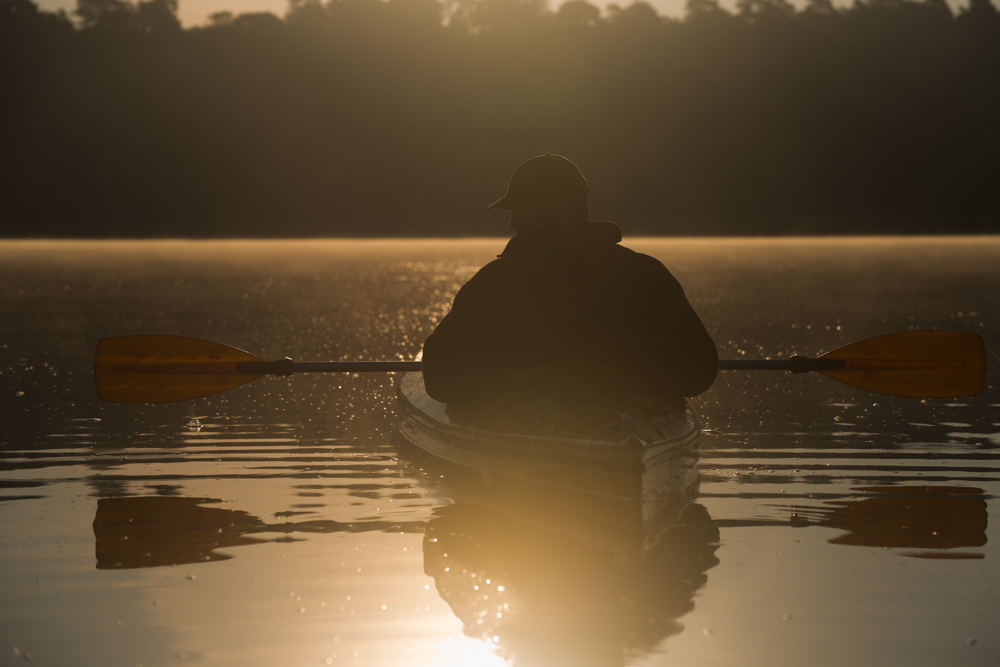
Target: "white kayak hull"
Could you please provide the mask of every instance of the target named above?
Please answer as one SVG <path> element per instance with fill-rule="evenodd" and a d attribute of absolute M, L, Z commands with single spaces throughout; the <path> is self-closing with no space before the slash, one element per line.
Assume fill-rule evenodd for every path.
<path fill-rule="evenodd" d="M 689 402 L 681 398 L 652 396 L 619 384 L 581 377 L 530 393 L 488 415 L 467 416 L 427 395 L 421 373 L 402 374 L 397 391 L 403 436 L 417 447 L 441 459 L 478 472 L 487 483 L 511 486 L 521 494 L 538 488 L 643 506 L 642 515 L 658 512 L 664 498 L 691 494 L 697 485 L 699 417 Z"/>

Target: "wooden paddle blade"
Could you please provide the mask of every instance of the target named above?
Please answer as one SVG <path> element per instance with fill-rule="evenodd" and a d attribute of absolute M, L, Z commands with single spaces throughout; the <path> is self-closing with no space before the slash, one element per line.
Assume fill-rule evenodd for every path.
<path fill-rule="evenodd" d="M 834 370 L 820 370 L 821 374 L 843 383 L 877 393 L 914 398 L 952 398 L 977 395 L 983 391 L 985 380 L 985 350 L 982 338 L 978 334 L 941 331 L 914 331 L 885 335 L 857 342 L 826 353 L 818 358 L 822 360 L 840 360 L 844 366 Z"/>
<path fill-rule="evenodd" d="M 98 341 L 95 359 L 95 383 L 99 398 L 108 401 L 131 403 L 156 403 L 182 401 L 216 394 L 239 386 L 260 377 L 264 372 L 255 372 L 246 365 L 264 360 L 249 353 L 219 343 L 181 336 L 141 335 L 109 338 Z"/>

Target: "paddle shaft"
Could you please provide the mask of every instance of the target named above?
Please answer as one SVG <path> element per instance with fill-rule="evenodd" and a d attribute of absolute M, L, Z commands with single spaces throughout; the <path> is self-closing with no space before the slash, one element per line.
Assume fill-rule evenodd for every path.
<path fill-rule="evenodd" d="M 273 362 L 252 362 L 240 365 L 247 370 L 267 374 L 288 375 L 292 373 L 331 372 L 397 372 L 420 371 L 423 363 L 419 361 L 345 361 L 323 362 L 291 362 L 287 360 L 278 360 Z M 844 365 L 837 360 L 826 360 L 803 357 L 795 357 L 784 360 L 719 360 L 719 370 L 766 370 L 789 371 L 795 373 L 837 370 Z"/>
<path fill-rule="evenodd" d="M 292 367 L 292 372 L 373 372 L 377 371 L 386 372 L 392 372 L 421 371 L 422 361 L 338 361 L 336 362 L 293 362 Z"/>
<path fill-rule="evenodd" d="M 787 371 L 791 370 L 791 363 L 789 359 L 781 360 L 767 360 L 750 359 L 746 360 L 719 360 L 719 370 L 782 370 Z"/>
<path fill-rule="evenodd" d="M 270 361 L 236 348 L 210 341 L 181 336 L 139 335 L 108 338 L 99 341 L 95 354 L 95 385 L 98 397 L 104 400 L 129 403 L 162 403 L 205 397 L 233 389 L 264 375 L 290 376 L 294 373 L 317 372 L 389 372 L 422 371 L 422 362 L 400 360 L 382 361 L 295 362 L 288 358 Z M 912 331 L 883 335 L 849 344 L 828 352 L 816 359 L 794 355 L 786 359 L 740 359 L 719 361 L 719 370 L 818 372 L 838 382 L 876 393 L 915 398 L 950 398 L 980 394 L 985 384 L 985 350 L 981 336 L 969 333 L 933 331 Z"/>
<path fill-rule="evenodd" d="M 345 372 L 349 373 L 364 372 L 395 372 L 420 371 L 422 366 L 421 361 L 344 361 L 322 362 L 293 362 L 290 358 L 269 361 L 244 362 L 233 365 L 233 371 L 237 373 L 256 374 L 269 374 L 286 376 L 296 373 L 331 372 Z M 192 372 L 199 372 L 193 368 Z"/>
<path fill-rule="evenodd" d="M 719 360 L 719 370 L 766 370 L 789 371 L 793 373 L 803 373 L 813 371 L 826 372 L 844 369 L 845 363 L 841 359 L 816 359 L 808 357 L 792 356 L 791 358 L 782 360 L 761 360 L 757 359 L 739 360 Z"/>

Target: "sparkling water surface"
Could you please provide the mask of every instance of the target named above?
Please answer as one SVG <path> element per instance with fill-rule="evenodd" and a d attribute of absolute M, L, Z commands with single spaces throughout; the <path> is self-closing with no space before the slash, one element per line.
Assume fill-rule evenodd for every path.
<path fill-rule="evenodd" d="M 700 492 L 653 547 L 588 541 L 589 521 L 566 517 L 566 526 L 541 526 L 531 507 L 513 515 L 470 496 L 460 474 L 410 447 L 399 437 L 393 374 L 268 377 L 216 397 L 165 405 L 115 405 L 97 400 L 92 379 L 93 348 L 101 337 L 145 333 L 181 334 L 223 342 L 269 358 L 308 360 L 413 358 L 464 282 L 504 247 L 500 239 L 446 241 L 0 242 L 0 393 L 0 664 L 117 665 L 559 665 L 905 665 L 1000 664 L 1000 541 L 995 522 L 1000 475 L 1000 398 L 995 375 L 1000 347 L 1000 238 L 626 239 L 625 244 L 663 260 L 681 282 L 726 359 L 817 354 L 860 339 L 894 331 L 936 329 L 980 332 L 987 345 L 987 389 L 979 397 L 921 402 L 871 394 L 816 376 L 727 372 L 694 403 L 702 417 Z"/>

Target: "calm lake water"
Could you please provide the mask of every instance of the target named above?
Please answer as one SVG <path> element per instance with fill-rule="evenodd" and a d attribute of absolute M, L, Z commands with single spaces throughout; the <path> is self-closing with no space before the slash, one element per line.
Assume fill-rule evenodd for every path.
<path fill-rule="evenodd" d="M 856 340 L 894 331 L 944 329 L 981 333 L 987 344 L 987 390 L 971 399 L 920 401 L 873 395 L 819 377 L 727 372 L 694 403 L 702 417 L 700 494 L 649 548 L 588 540 L 586 519 L 562 532 L 535 528 L 530 511 L 513 517 L 461 491 L 459 475 L 400 442 L 392 374 L 267 377 L 223 395 L 186 403 L 142 406 L 101 403 L 93 393 L 93 347 L 101 337 L 150 332 L 214 339 L 265 356 L 302 360 L 413 358 L 463 282 L 504 247 L 504 241 L 0 242 L 0 389 L 4 403 L 0 439 L 0 664 L 117 665 L 617 665 L 909 665 L 1000 664 L 1000 533 L 991 517 L 1000 511 L 1000 393 L 995 375 L 1000 347 L 1000 238 L 748 240 L 627 239 L 625 244 L 663 260 L 680 280 L 726 358 L 817 354 Z"/>

